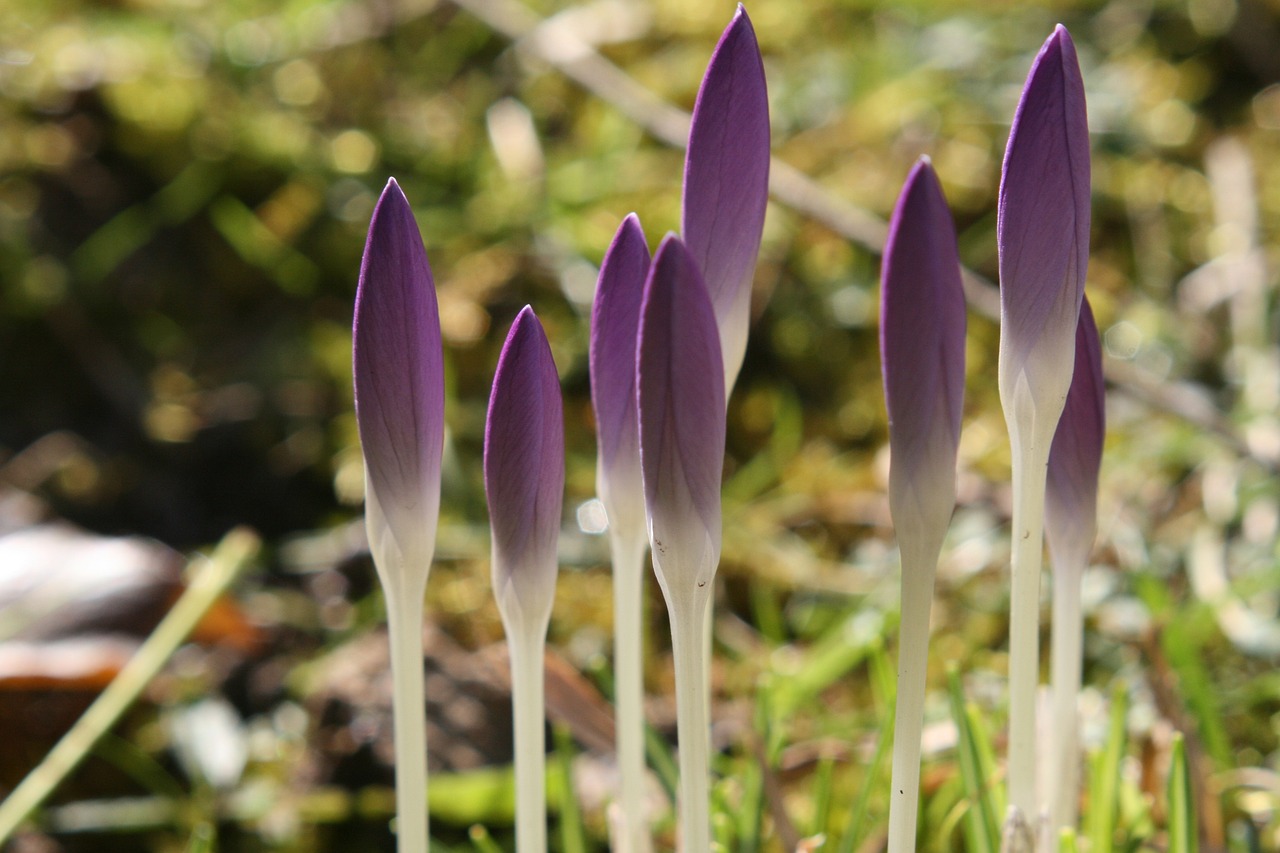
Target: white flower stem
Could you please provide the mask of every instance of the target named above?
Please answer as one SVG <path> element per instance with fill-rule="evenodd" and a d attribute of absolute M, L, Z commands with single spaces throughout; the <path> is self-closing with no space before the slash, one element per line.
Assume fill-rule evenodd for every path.
<path fill-rule="evenodd" d="M 708 593 L 700 590 L 701 594 L 667 599 L 672 633 L 677 705 L 677 720 L 680 781 L 680 816 L 683 853 L 709 853 L 711 836 L 709 806 L 709 733 L 704 624 L 708 614 Z"/>
<path fill-rule="evenodd" d="M 424 853 L 428 850 L 427 769 L 423 651 L 423 600 L 425 592 L 426 571 L 417 576 L 400 582 L 384 580 L 393 686 L 393 707 L 396 791 L 397 850 L 401 853 Z"/>
<path fill-rule="evenodd" d="M 914 541 L 902 542 L 901 619 L 899 633 L 899 649 L 888 844 L 888 853 L 911 853 L 915 852 L 919 793 L 921 745 L 924 711 L 931 606 L 939 547 L 929 544 L 922 547 L 914 543 L 925 537 L 913 537 Z"/>
<path fill-rule="evenodd" d="M 1056 837 L 1061 828 L 1076 828 L 1079 791 L 1078 700 L 1082 677 L 1082 632 L 1081 583 L 1086 558 L 1074 552 L 1053 561 L 1053 601 L 1051 647 L 1051 677 L 1053 740 L 1049 755 L 1049 786 L 1048 799 L 1051 821 L 1051 837 Z"/>
<path fill-rule="evenodd" d="M 1012 437 L 1013 487 L 1012 551 L 1009 664 L 1010 708 L 1008 750 L 1008 801 L 1031 826 L 1038 822 L 1036 788 L 1036 697 L 1039 675 L 1040 578 L 1042 564 L 1044 499 L 1049 441 L 1037 441 L 1033 427 L 1022 440 L 1015 431 Z"/>
<path fill-rule="evenodd" d="M 515 738 L 516 809 L 517 853 L 545 853 L 547 846 L 545 777 L 546 771 L 544 676 L 545 622 L 535 628 L 522 632 L 508 630 Z"/>
<path fill-rule="evenodd" d="M 644 559 L 648 543 L 642 526 L 633 536 L 611 526 L 610 543 L 612 552 L 615 626 L 614 661 L 617 760 L 620 779 L 621 836 L 615 840 L 615 846 L 626 853 L 649 853 L 651 846 L 645 803 L 645 788 L 643 651 Z"/>

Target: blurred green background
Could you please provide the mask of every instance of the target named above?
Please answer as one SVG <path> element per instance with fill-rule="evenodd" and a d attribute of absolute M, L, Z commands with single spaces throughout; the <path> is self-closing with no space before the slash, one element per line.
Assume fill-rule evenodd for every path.
<path fill-rule="evenodd" d="M 502 638 L 487 588 L 487 531 L 480 471 L 483 418 L 496 354 L 514 313 L 531 303 L 546 326 L 563 381 L 569 463 L 562 583 L 551 638 L 565 661 L 606 692 L 610 623 L 605 545 L 593 531 L 594 443 L 586 365 L 587 321 L 597 265 L 622 215 L 638 211 L 652 244 L 678 225 L 682 156 L 555 67 L 596 50 L 664 101 L 687 110 L 732 3 L 623 0 L 521 6 L 548 24 L 522 49 L 466 9 L 442 0 L 109 0 L 0 1 L 0 481 L 9 492 L 36 495 L 51 516 L 106 534 L 142 534 L 189 551 L 247 523 L 267 538 L 270 557 L 239 591 L 244 608 L 275 637 L 270 651 L 234 671 L 201 670 L 135 723 L 137 759 L 169 766 L 162 722 L 204 692 L 228 695 L 244 730 L 266 732 L 236 789 L 298 799 L 252 819 L 172 769 L 179 791 L 218 819 L 224 850 L 342 849 L 344 825 L 367 845 L 389 845 L 384 800 L 361 812 L 359 791 L 386 791 L 385 759 L 341 773 L 315 758 L 321 730 L 347 727 L 312 701 L 325 657 L 376 635 L 381 607 L 360 542 L 362 470 L 351 400 L 350 319 L 363 237 L 377 193 L 395 175 L 414 207 L 435 272 L 447 361 L 449 434 L 439 559 L 428 596 L 428 616 L 465 655 Z M 844 202 L 885 218 L 914 159 L 931 155 L 955 212 L 964 263 L 995 281 L 995 200 L 1008 125 L 1030 61 L 1057 21 L 1072 30 L 1083 66 L 1093 140 L 1094 231 L 1088 289 L 1103 335 L 1111 391 L 1099 542 L 1087 581 L 1086 705 L 1097 728 L 1112 684 L 1126 684 L 1133 703 L 1124 840 L 1160 844 L 1162 815 L 1147 799 L 1175 728 L 1187 731 L 1209 849 L 1276 849 L 1280 723 L 1279 555 L 1280 363 L 1276 294 L 1280 227 L 1280 4 L 1273 0 L 1132 0 L 1020 3 L 755 0 L 749 7 L 766 61 L 776 154 Z M 732 815 L 766 777 L 778 782 L 777 809 L 756 808 L 757 831 L 721 826 L 735 850 L 778 849 L 786 819 L 815 831 L 844 827 L 854 790 L 888 769 L 865 765 L 887 701 L 871 676 L 895 623 L 896 560 L 885 500 L 886 436 L 877 351 L 878 258 L 824 223 L 775 202 L 767 218 L 747 360 L 730 408 L 717 684 L 725 724 L 721 807 Z M 997 732 L 1002 713 L 1009 492 L 1007 440 L 995 386 L 996 324 L 972 312 L 958 514 L 941 569 L 935 619 L 936 686 L 952 662 Z M 947 751 L 945 697 L 929 708 L 941 740 L 925 765 L 929 849 L 954 849 L 955 757 Z M 117 849 L 184 849 L 211 826 L 187 812 L 119 837 Z M 670 687 L 661 598 L 651 589 L 653 694 Z M 504 829 L 503 817 L 482 807 L 457 818 L 442 839 L 460 845 L 473 821 Z M 105 850 L 93 825 L 39 842 Z M 863 833 L 873 839 L 883 826 L 886 796 L 873 786 Z M 342 808 L 301 805 L 310 786 L 327 786 Z M 590 845 L 604 836 L 601 809 L 586 802 Z M 823 772 L 832 774 L 829 814 L 814 791 Z M 461 6 L 501 13 L 505 4 L 469 0 Z M 283 748 L 301 730 L 311 747 Z"/>

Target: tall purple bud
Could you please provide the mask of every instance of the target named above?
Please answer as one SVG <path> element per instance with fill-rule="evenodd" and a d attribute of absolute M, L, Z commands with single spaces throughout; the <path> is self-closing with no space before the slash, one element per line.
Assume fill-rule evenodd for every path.
<path fill-rule="evenodd" d="M 1048 771 L 1051 831 L 1075 826 L 1079 796 L 1079 728 L 1077 707 L 1082 675 L 1083 618 L 1081 600 L 1082 577 L 1096 536 L 1098 480 L 1105 432 L 1105 398 L 1100 339 L 1087 297 L 1082 302 L 1076 334 L 1074 372 L 1063 413 L 1051 446 L 1046 479 L 1045 526 L 1052 560 L 1053 598 L 1051 673 L 1054 742 L 1050 750 Z"/>
<path fill-rule="evenodd" d="M 1077 325 L 1083 295 L 1089 248 L 1090 192 L 1089 142 L 1083 83 L 1074 46 L 1065 28 L 1058 26 L 1035 58 L 1014 118 L 1004 160 L 997 223 L 1001 304 L 999 389 L 1011 440 L 1013 469 L 1013 550 L 1010 619 L 1009 828 L 1013 833 L 1036 822 L 1040 809 L 1035 788 L 1037 759 L 1035 693 L 1039 678 L 1039 591 L 1042 554 L 1046 470 L 1050 446 L 1070 387 Z"/>
<path fill-rule="evenodd" d="M 386 186 L 372 216 L 360 272 L 353 328 L 353 370 L 356 415 L 365 462 L 366 526 L 370 547 L 386 599 L 393 680 L 393 715 L 396 758 L 397 842 L 400 853 L 425 853 L 428 842 L 426 799 L 426 754 L 422 654 L 423 597 L 434 549 L 439 510 L 444 429 L 444 391 L 441 337 L 434 283 L 421 237 L 406 198 L 393 178 Z"/>
<path fill-rule="evenodd" d="M 592 309 L 589 361 L 592 397 L 598 432 L 597 493 L 606 511 L 613 569 L 614 627 L 614 672 L 617 752 L 620 782 L 614 847 L 634 853 L 647 853 L 652 849 L 645 797 L 643 646 L 644 555 L 647 544 L 644 494 L 640 463 L 636 381 L 637 340 L 644 287 L 651 258 L 638 218 L 632 213 L 624 219 L 602 262 Z"/>
<path fill-rule="evenodd" d="M 492 537 L 492 583 L 508 643 L 513 703 L 517 812 L 516 819 L 517 849 L 534 853 L 546 851 L 544 649 L 558 570 L 557 552 L 565 474 L 562 400 L 557 372 L 543 328 L 528 305 L 518 315 L 506 339 L 495 374 L 487 417 L 484 453 L 484 474 Z"/>
<path fill-rule="evenodd" d="M 891 451 L 889 481 L 890 506 L 902 558 L 900 643 L 888 847 L 889 853 L 914 853 L 916 846 L 920 761 L 930 614 L 937 560 L 955 504 L 955 472 L 964 388 L 966 310 L 953 221 L 940 185 L 927 158 L 922 158 L 909 174 L 890 223 L 882 267 L 881 351 Z"/>
<path fill-rule="evenodd" d="M 642 475 L 654 566 L 670 615 L 676 681 L 683 850 L 710 850 L 707 653 L 706 636 L 711 592 L 721 549 L 721 484 L 725 444 L 725 393 L 723 363 L 712 304 L 694 258 L 678 238 L 669 234 L 661 243 L 650 267 L 641 312 L 637 381 Z"/>
<path fill-rule="evenodd" d="M 558 566 L 557 555 L 565 475 L 562 399 L 557 372 L 543 328 L 528 305 L 517 316 L 501 352 L 490 397 L 484 447 L 484 475 L 493 542 L 492 570 L 495 595 L 504 620 L 522 626 L 545 625 L 551 609 Z"/>
<path fill-rule="evenodd" d="M 762 235 L 768 193 L 770 133 L 767 91 L 762 60 L 755 32 L 742 5 L 725 30 L 710 60 L 694 108 L 685 164 L 681 234 L 709 291 L 719 332 L 726 394 L 732 391 L 744 357 L 749 326 L 752 283 Z"/>
<path fill-rule="evenodd" d="M 366 515 L 370 544 L 381 572 L 426 571 L 433 553 L 438 516 L 444 431 L 444 390 L 441 336 L 434 283 L 422 239 L 405 196 L 394 179 L 389 181 L 373 213 L 361 266 L 353 329 L 353 367 L 357 421 L 366 465 Z"/>

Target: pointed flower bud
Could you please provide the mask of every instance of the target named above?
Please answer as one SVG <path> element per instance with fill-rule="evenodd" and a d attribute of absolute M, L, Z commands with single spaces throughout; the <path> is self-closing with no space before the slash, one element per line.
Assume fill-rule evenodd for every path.
<path fill-rule="evenodd" d="M 592 398 L 598 430 L 597 490 L 612 526 L 643 531 L 644 499 L 640 469 L 638 425 L 636 405 L 636 354 L 641 302 L 651 257 L 637 216 L 633 213 L 624 219 L 602 262 L 592 310 L 589 359 Z"/>
<path fill-rule="evenodd" d="M 353 329 L 353 367 L 356 413 L 366 468 L 366 520 L 371 548 L 380 571 L 427 571 L 433 553 L 438 516 L 444 429 L 444 391 L 441 337 L 434 283 L 421 236 L 405 196 L 393 178 L 386 186 L 372 216 L 360 272 Z"/>
<path fill-rule="evenodd" d="M 1076 337 L 1074 373 L 1064 410 L 1051 446 L 1047 474 L 1045 516 L 1046 530 L 1051 550 L 1061 555 L 1074 554 L 1082 560 L 1086 558 L 1096 534 L 1098 481 L 1105 433 L 1105 391 L 1102 367 L 1100 336 L 1087 298 L 1082 301 Z"/>
<path fill-rule="evenodd" d="M 1042 409 L 1050 430 L 1066 395 L 1071 376 L 1061 368 L 1072 361 L 1075 331 L 1083 291 L 1089 250 L 1090 156 L 1084 89 L 1075 49 L 1067 30 L 1059 25 L 1043 46 L 1030 71 L 1013 122 L 1003 164 L 997 222 L 1001 303 L 1000 384 L 1008 402 L 1021 380 L 1025 380 L 1035 409 Z"/>
<path fill-rule="evenodd" d="M 697 589 L 708 589 L 719 561 L 721 542 L 721 486 L 726 432 L 722 357 L 711 303 L 697 266 L 682 241 L 670 234 L 661 243 L 650 267 L 641 310 L 637 383 L 642 474 L 653 558 L 658 577 L 668 597 L 690 595 Z"/>
<path fill-rule="evenodd" d="M 695 104 L 686 157 L 682 217 L 682 236 L 707 285 L 718 326 L 727 392 L 732 390 L 744 357 L 750 317 L 751 286 L 761 241 L 768 191 L 770 140 L 768 101 L 763 65 L 754 30 L 742 5 L 724 31 L 710 61 Z"/>
<path fill-rule="evenodd" d="M 551 609 L 557 572 L 557 545 L 560 526 L 565 473 L 562 400 L 557 372 L 543 328 L 528 305 L 518 315 L 506 339 L 495 374 L 488 411 L 484 451 L 484 474 L 493 543 L 492 570 L 495 597 L 505 622 L 531 630 L 540 625 L 543 631 Z"/>
<path fill-rule="evenodd" d="M 955 470 L 964 388 L 966 311 L 953 221 L 939 182 L 927 158 L 922 158 L 909 174 L 891 219 L 882 268 L 882 309 L 880 339 L 891 452 L 890 505 L 900 541 L 936 537 L 939 547 L 955 504 Z"/>

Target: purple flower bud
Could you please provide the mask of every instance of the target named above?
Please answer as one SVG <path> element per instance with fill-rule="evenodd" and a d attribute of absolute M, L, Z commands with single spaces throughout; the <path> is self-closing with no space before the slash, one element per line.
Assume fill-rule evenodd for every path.
<path fill-rule="evenodd" d="M 880 340 L 891 452 L 890 499 L 894 520 L 906 537 L 919 537 L 921 525 L 940 540 L 954 510 L 956 453 L 959 439 L 964 386 L 966 311 L 953 221 L 940 185 L 927 158 L 922 158 L 909 173 L 890 223 L 882 267 L 882 302 Z"/>
<path fill-rule="evenodd" d="M 592 397 L 598 433 L 597 491 L 613 526 L 620 524 L 642 530 L 644 516 L 644 499 L 640 466 L 638 425 L 636 405 L 636 355 L 641 302 L 650 262 L 650 255 L 638 218 L 631 213 L 623 221 L 602 262 L 592 312 L 590 340 L 590 369 Z"/>
<path fill-rule="evenodd" d="M 1063 413 L 1051 446 L 1047 474 L 1045 515 L 1046 529 L 1051 551 L 1061 555 L 1076 554 L 1083 561 L 1092 546 L 1096 531 L 1098 481 L 1105 433 L 1105 391 L 1102 367 L 1100 336 L 1087 298 L 1082 301 L 1076 337 L 1074 372 Z"/>
<path fill-rule="evenodd" d="M 750 315 L 751 286 L 760 245 L 768 193 L 770 142 L 768 102 L 763 65 L 755 33 L 742 5 L 722 35 L 706 71 L 694 108 L 685 165 L 682 219 L 682 236 L 706 283 L 719 329 L 727 392 L 732 389 L 744 358 Z"/>
<path fill-rule="evenodd" d="M 661 243 L 650 267 L 641 310 L 637 381 L 642 472 L 652 553 L 658 578 L 668 596 L 691 594 L 696 588 L 706 588 L 714 577 L 721 546 L 721 491 L 726 427 L 722 358 L 713 309 L 696 263 L 678 237 L 669 234 Z"/>
<path fill-rule="evenodd" d="M 1004 160 L 997 222 L 1001 303 L 1001 385 L 1011 393 L 1022 375 L 1038 400 L 1060 406 L 1065 398 L 1070 376 L 1062 369 L 1071 359 L 1089 252 L 1090 202 L 1090 153 L 1084 87 L 1074 46 L 1066 29 L 1059 25 L 1043 46 L 1032 67 L 1013 122 Z"/>
<path fill-rule="evenodd" d="M 404 570 L 407 565 L 419 565 L 424 573 L 433 553 L 438 516 L 444 429 L 444 391 L 441 337 L 434 283 L 421 236 L 406 198 L 393 178 L 386 186 L 372 216 L 362 262 L 356 299 L 353 334 L 353 367 L 356 414 L 366 467 L 366 512 L 370 543 L 381 570 Z"/>
<path fill-rule="evenodd" d="M 528 305 L 518 315 L 506 339 L 494 377 L 487 418 L 484 451 L 484 474 L 493 544 L 492 569 L 495 596 L 505 621 L 516 620 L 526 628 L 546 621 L 550 613 L 557 571 L 557 542 L 560 528 L 565 472 L 562 402 L 558 375 L 543 328 Z"/>

